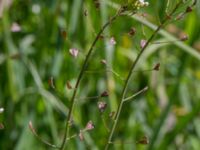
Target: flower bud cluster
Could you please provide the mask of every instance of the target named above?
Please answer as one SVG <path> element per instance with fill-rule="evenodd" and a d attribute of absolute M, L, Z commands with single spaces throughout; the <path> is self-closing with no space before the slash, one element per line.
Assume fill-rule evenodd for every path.
<path fill-rule="evenodd" d="M 141 7 L 145 7 L 149 5 L 149 3 L 144 1 L 145 0 L 137 0 L 134 4 L 134 6 L 138 9 L 143 8 Z"/>

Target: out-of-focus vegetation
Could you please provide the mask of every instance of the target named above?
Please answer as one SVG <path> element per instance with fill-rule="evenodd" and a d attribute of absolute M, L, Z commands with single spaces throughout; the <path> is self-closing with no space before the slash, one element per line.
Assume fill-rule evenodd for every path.
<path fill-rule="evenodd" d="M 56 145 L 61 145 L 66 119 L 73 89 L 69 89 L 69 82 L 73 88 L 86 54 L 99 29 L 116 11 L 115 5 L 102 2 L 98 9 L 93 0 L 82 1 L 76 0 L 63 1 L 59 0 L 47 0 L 43 1 L 35 0 L 0 0 L 0 108 L 4 108 L 4 112 L 0 113 L 1 128 L 0 133 L 0 150 L 36 150 L 51 149 L 36 139 L 29 129 L 28 124 L 31 120 L 40 137 Z M 114 142 L 111 149 L 164 150 L 186 149 L 199 150 L 200 146 L 200 48 L 200 4 L 198 0 L 195 9 L 180 20 L 170 22 L 157 36 L 144 53 L 134 74 L 129 89 L 128 95 L 130 96 L 145 87 L 149 87 L 148 91 L 139 95 L 132 101 L 127 102 L 124 107 L 114 136 Z M 104 33 L 104 38 L 99 40 L 91 59 L 86 72 L 81 82 L 73 114 L 73 125 L 70 130 L 70 135 L 74 135 L 84 128 L 88 121 L 92 120 L 95 125 L 95 129 L 85 133 L 83 142 L 77 137 L 70 140 L 68 148 L 73 149 L 102 149 L 106 143 L 108 134 L 105 124 L 110 127 L 112 120 L 109 116 L 110 112 L 116 111 L 123 85 L 131 65 L 139 51 L 141 39 L 147 39 L 165 15 L 166 7 L 168 12 L 176 1 L 170 0 L 170 6 L 167 1 L 157 0 L 149 0 L 149 6 L 140 10 L 138 14 L 132 17 L 124 16 L 115 21 Z M 97 100 L 86 98 L 99 95 L 108 90 L 109 96 L 98 99 L 107 103 L 106 111 L 101 115 L 97 106 Z M 77 58 L 72 57 L 69 52 L 70 47 L 80 50 Z M 101 62 L 104 58 L 115 73 L 105 71 L 105 67 Z M 145 136 L 149 139 L 149 144 L 135 144 Z M 145 71 L 153 68 L 156 63 L 160 63 L 160 71 Z M 137 31 L 132 38 L 128 33 L 133 26 Z M 177 40 L 187 34 L 189 38 L 185 43 Z M 109 41 L 112 36 L 116 39 L 116 45 L 110 45 Z M 66 38 L 63 38 L 62 32 L 66 30 Z M 181 13 L 183 8 L 179 8 L 177 14 Z M 48 83 L 53 78 L 53 86 Z M 159 41 L 163 41 L 165 43 L 155 44 Z M 140 17 L 145 13 L 145 19 Z"/>

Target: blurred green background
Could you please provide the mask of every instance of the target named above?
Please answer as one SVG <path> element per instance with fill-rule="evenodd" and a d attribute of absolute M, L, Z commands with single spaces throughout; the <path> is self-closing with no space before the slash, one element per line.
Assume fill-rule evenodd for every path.
<path fill-rule="evenodd" d="M 102 2 L 98 9 L 93 0 L 70 0 L 66 1 L 56 0 L 0 0 L 0 107 L 5 109 L 0 115 L 0 121 L 4 127 L 0 132 L 0 150 L 39 150 L 50 149 L 34 137 L 28 126 L 30 119 L 39 135 L 44 139 L 56 145 L 61 144 L 65 126 L 65 122 L 73 89 L 68 89 L 65 83 L 69 82 L 73 88 L 86 54 L 96 34 L 104 23 L 116 13 L 115 5 Z M 180 20 L 171 22 L 156 36 L 155 41 L 174 41 L 167 43 L 157 44 L 151 43 L 144 54 L 137 67 L 137 71 L 133 73 L 133 77 L 127 95 L 132 95 L 146 86 L 150 87 L 148 91 L 136 97 L 134 101 L 127 102 L 120 117 L 114 137 L 115 144 L 112 144 L 111 149 L 126 150 L 132 149 L 143 150 L 200 150 L 200 144 L 200 30 L 200 4 L 198 0 L 195 10 Z M 104 38 L 99 40 L 88 66 L 88 71 L 84 76 L 79 89 L 73 117 L 74 124 L 69 135 L 77 134 L 81 128 L 82 130 L 90 119 L 95 123 L 95 129 L 84 134 L 85 138 L 83 142 L 77 137 L 69 141 L 68 149 L 103 149 L 107 139 L 108 133 L 104 125 L 103 119 L 109 128 L 112 122 L 109 113 L 116 110 L 124 83 L 123 79 L 127 76 L 129 70 L 140 49 L 140 39 L 148 39 L 159 22 L 164 18 L 167 1 L 155 0 L 149 0 L 150 6 L 139 11 L 135 17 L 122 16 L 104 31 Z M 97 100 L 85 99 L 85 97 L 97 96 L 107 90 L 110 96 L 98 99 L 107 103 L 107 108 L 103 114 L 98 111 Z M 105 66 L 100 63 L 103 58 L 118 75 L 105 71 Z M 69 52 L 69 48 L 77 48 L 79 52 L 78 58 L 73 58 Z M 135 144 L 145 136 L 149 139 L 149 144 Z M 157 62 L 161 64 L 159 71 L 145 71 L 153 68 Z M 132 38 L 128 33 L 131 27 L 136 28 L 136 33 Z M 176 42 L 185 34 L 190 38 L 185 42 Z M 116 38 L 116 45 L 110 45 L 108 40 L 112 37 Z M 49 85 L 49 80 L 53 76 L 55 89 Z M 174 6 L 175 1 L 171 0 L 167 12 Z M 184 11 L 185 7 L 178 9 L 177 15 Z M 144 12 L 146 15 L 146 19 L 139 18 Z M 62 34 L 64 30 L 67 34 L 65 39 Z"/>

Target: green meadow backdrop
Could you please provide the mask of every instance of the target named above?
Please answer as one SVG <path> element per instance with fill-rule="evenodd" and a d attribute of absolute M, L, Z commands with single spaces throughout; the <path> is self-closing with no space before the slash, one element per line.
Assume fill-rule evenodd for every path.
<path fill-rule="evenodd" d="M 0 0 L 0 108 L 5 109 L 0 114 L 0 150 L 39 150 L 52 149 L 45 145 L 34 136 L 29 128 L 29 121 L 32 121 L 33 127 L 41 138 L 56 145 L 61 145 L 67 116 L 74 85 L 87 52 L 100 28 L 110 17 L 114 15 L 118 6 L 110 1 L 100 1 L 100 7 L 94 0 L 42 0 Z M 158 34 L 153 41 L 147 48 L 137 66 L 128 89 L 127 97 L 148 86 L 148 90 L 140 94 L 125 104 L 114 134 L 114 142 L 110 149 L 123 150 L 200 150 L 200 144 L 200 18 L 200 3 L 199 0 L 191 13 L 185 15 L 179 20 L 171 20 Z M 98 41 L 80 85 L 73 113 L 73 123 L 70 135 L 78 134 L 80 129 L 84 128 L 90 119 L 96 127 L 92 130 L 84 133 L 84 141 L 77 136 L 68 141 L 68 149 L 73 150 L 99 150 L 103 149 L 107 141 L 108 130 L 113 120 L 109 113 L 116 110 L 118 105 L 125 79 L 133 62 L 140 50 L 140 41 L 149 37 L 165 16 L 165 12 L 171 9 L 176 1 L 171 0 L 169 6 L 167 0 L 149 0 L 149 6 L 139 10 L 138 15 L 120 17 L 105 30 L 104 37 Z M 107 107 L 102 114 L 98 108 L 98 101 L 106 102 Z M 76 48 L 79 52 L 76 58 L 69 53 L 70 48 Z M 94 98 L 106 91 L 108 93 L 107 97 Z M 151 70 L 154 66 L 160 62 L 159 71 Z M 130 36 L 130 28 L 135 28 L 135 36 Z M 185 41 L 178 40 L 186 34 L 189 40 Z M 110 70 L 106 70 L 102 60 L 106 61 Z M 111 37 L 117 42 L 114 46 L 110 41 Z M 181 14 L 184 10 L 180 8 L 176 14 Z M 143 142 L 144 138 L 148 141 Z"/>

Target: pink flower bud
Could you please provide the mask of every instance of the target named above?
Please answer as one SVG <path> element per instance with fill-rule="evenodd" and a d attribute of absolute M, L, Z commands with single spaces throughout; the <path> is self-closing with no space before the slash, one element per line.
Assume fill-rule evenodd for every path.
<path fill-rule="evenodd" d="M 140 41 L 140 47 L 143 49 L 146 45 L 147 41 L 143 39 Z"/>
<path fill-rule="evenodd" d="M 86 126 L 86 130 L 90 130 L 94 129 L 94 125 L 92 121 L 89 121 Z"/>
<path fill-rule="evenodd" d="M 14 22 L 11 27 L 11 31 L 14 32 L 20 32 L 21 31 L 21 27 L 18 25 L 20 24 L 18 24 L 15 22 Z"/>
<path fill-rule="evenodd" d="M 110 42 L 109 40 L 110 45 L 115 45 L 116 43 L 115 38 L 113 37 L 111 37 Z"/>
<path fill-rule="evenodd" d="M 102 114 L 103 111 L 104 112 L 107 106 L 106 102 L 104 102 L 100 101 L 99 103 L 98 101 L 98 108 Z"/>

